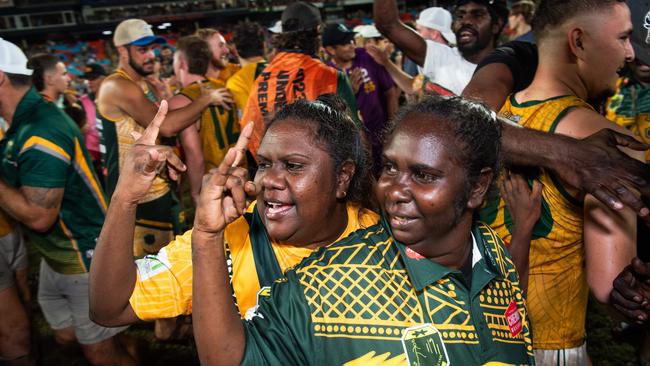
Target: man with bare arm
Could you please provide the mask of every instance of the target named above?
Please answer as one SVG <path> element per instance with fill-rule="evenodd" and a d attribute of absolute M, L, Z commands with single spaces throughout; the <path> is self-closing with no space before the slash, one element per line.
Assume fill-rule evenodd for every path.
<path fill-rule="evenodd" d="M 142 132 L 156 113 L 158 98 L 152 87 L 144 78 L 153 72 L 153 48 L 156 43 L 165 42 L 162 38 L 154 35 L 147 23 L 139 19 L 128 19 L 118 25 L 114 34 L 114 42 L 120 58 L 117 70 L 106 78 L 99 89 L 97 100 L 98 119 L 101 123 L 101 133 L 103 148 L 103 166 L 106 183 L 105 187 L 108 195 L 112 196 L 125 156 L 133 145 L 132 132 Z M 177 200 L 170 187 L 166 172 L 162 171 L 158 175 L 151 189 L 140 203 L 137 217 L 138 221 L 134 241 L 134 254 L 138 256 L 156 252 L 170 241 L 179 224 Z M 170 112 L 160 130 L 161 136 L 173 136 L 196 121 L 206 107 L 211 104 L 224 105 L 227 109 L 232 101 L 229 92 L 224 88 L 202 92 L 195 101 L 182 108 Z"/>
<path fill-rule="evenodd" d="M 31 243 L 42 256 L 39 278 L 38 300 L 46 320 L 54 331 L 54 337 L 58 343 L 79 342 L 86 358 L 93 365 L 106 365 L 110 364 L 135 365 L 136 361 L 125 349 L 117 335 L 125 328 L 104 328 L 89 320 L 88 274 L 96 242 L 105 217 L 107 201 L 92 167 L 91 160 L 77 126 L 52 103 L 43 99 L 31 85 L 31 70 L 26 67 L 26 58 L 17 46 L 0 39 L 0 114 L 10 127 L 0 143 L 0 207 L 25 227 Z"/>

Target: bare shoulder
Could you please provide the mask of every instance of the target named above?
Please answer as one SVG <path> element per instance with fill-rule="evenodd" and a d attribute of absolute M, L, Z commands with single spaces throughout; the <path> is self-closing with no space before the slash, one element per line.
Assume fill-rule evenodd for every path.
<path fill-rule="evenodd" d="M 567 113 L 558 123 L 556 129 L 556 133 L 562 134 L 581 139 L 593 134 L 605 128 L 612 129 L 623 134 L 632 135 L 630 131 L 616 124 L 593 110 L 585 108 L 574 108 Z"/>
<path fill-rule="evenodd" d="M 555 131 L 557 133 L 580 139 L 587 137 L 603 129 L 610 129 L 625 135 L 631 136 L 636 138 L 633 133 L 629 130 L 616 124 L 593 110 L 585 108 L 574 108 L 566 114 L 558 124 Z M 630 156 L 643 162 L 644 156 L 643 152 L 624 148 L 622 150 Z"/>
<path fill-rule="evenodd" d="M 188 97 L 182 94 L 176 94 L 176 95 L 172 97 L 169 101 L 169 109 L 172 110 L 178 109 L 188 105 L 192 102 Z"/>

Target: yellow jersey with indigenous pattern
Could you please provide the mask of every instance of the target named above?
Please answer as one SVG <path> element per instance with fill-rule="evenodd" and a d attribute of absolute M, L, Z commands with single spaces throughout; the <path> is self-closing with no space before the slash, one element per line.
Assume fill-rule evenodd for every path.
<path fill-rule="evenodd" d="M 255 80 L 261 73 L 267 65 L 265 59 L 257 62 L 248 64 L 242 68 L 227 80 L 226 87 L 229 89 L 233 96 L 237 110 L 237 115 L 238 119 L 242 118 L 250 94 L 254 84 Z"/>
<path fill-rule="evenodd" d="M 141 126 L 131 117 L 125 114 L 116 119 L 104 115 L 100 112 L 100 108 L 97 108 L 98 123 L 97 127 L 100 133 L 101 141 L 100 150 L 102 154 L 102 167 L 104 171 L 105 181 L 105 188 L 109 197 L 112 195 L 117 183 L 119 172 L 124 163 L 124 159 L 135 143 L 132 132 L 143 133 L 145 128 Z M 170 189 L 165 173 L 156 176 L 151 187 L 145 196 L 139 201 L 140 203 L 149 202 L 161 197 L 167 193 Z M 158 102 L 156 95 L 150 87 L 146 84 L 142 84 L 143 90 L 148 99 L 155 103 Z M 133 81 L 127 73 L 120 69 L 106 78 L 124 78 L 128 80 Z"/>
<path fill-rule="evenodd" d="M 587 300 L 589 291 L 586 280 L 583 232 L 583 204 L 568 193 L 554 174 L 546 169 L 540 169 L 536 177 L 541 183 L 542 189 L 541 216 L 534 228 L 530 247 L 529 262 L 529 279 L 527 297 L 527 302 L 534 334 L 534 345 L 536 349 L 560 349 L 580 346 L 585 340 L 585 321 Z M 515 121 L 523 126 L 541 131 L 553 133 L 561 119 L 574 108 L 593 108 L 577 96 L 562 96 L 540 101 L 517 103 L 512 94 L 500 111 L 501 115 Z M 499 199 L 488 203 L 480 212 L 481 219 L 488 223 L 503 239 L 506 243 L 510 241 L 513 227 L 510 213 L 503 200 Z"/>
<path fill-rule="evenodd" d="M 219 70 L 219 74 L 216 80 L 220 81 L 225 84 L 229 79 L 231 77 L 241 69 L 241 65 L 234 63 L 227 63 L 223 69 Z M 210 79 L 214 80 L 216 79 L 211 78 Z"/>
<path fill-rule="evenodd" d="M 313 250 L 275 241 L 270 239 L 253 202 L 244 215 L 227 226 L 224 234 L 226 255 L 228 259 L 232 287 L 241 316 L 244 317 L 249 309 L 255 309 L 258 294 L 262 288 L 267 288 L 287 269 L 294 266 L 311 254 Z M 137 281 L 130 300 L 130 304 L 138 318 L 145 320 L 174 317 L 192 312 L 192 291 L 191 230 L 178 237 L 156 255 L 151 255 L 137 261 Z M 347 227 L 337 240 L 344 238 L 354 231 L 374 225 L 378 222 L 378 215 L 371 211 L 349 203 L 347 207 L 348 221 Z"/>
<path fill-rule="evenodd" d="M 429 259 L 412 255 L 404 245 L 395 241 L 383 219 L 379 224 L 355 232 L 335 244 L 319 249 L 275 282 L 268 293 L 261 294 L 258 307 L 250 320 L 245 323 L 246 345 L 242 365 L 366 365 L 381 364 L 422 366 L 465 365 L 513 365 L 534 364 L 532 345 L 527 313 L 515 268 L 501 240 L 487 225 L 478 223 L 471 230 L 472 241 L 471 278 L 470 283 L 461 271 L 443 266 Z"/>
<path fill-rule="evenodd" d="M 232 108 L 229 111 L 221 106 L 210 105 L 202 112 L 199 127 L 199 134 L 204 158 L 205 172 L 218 167 L 230 147 L 234 146 L 239 136 L 240 128 L 235 112 Z M 192 101 L 198 99 L 201 94 L 201 85 L 213 89 L 225 88 L 225 84 L 221 81 L 216 79 L 203 80 L 201 83 L 194 83 L 182 89 L 179 94 L 183 95 Z"/>
<path fill-rule="evenodd" d="M 650 143 L 650 88 L 643 85 L 631 77 L 626 76 L 618 79 L 617 84 L 617 90 L 615 95 L 608 99 L 606 106 L 606 117 L 617 124 L 630 130 L 645 143 Z M 650 162 L 650 150 L 645 153 L 646 162 Z"/>

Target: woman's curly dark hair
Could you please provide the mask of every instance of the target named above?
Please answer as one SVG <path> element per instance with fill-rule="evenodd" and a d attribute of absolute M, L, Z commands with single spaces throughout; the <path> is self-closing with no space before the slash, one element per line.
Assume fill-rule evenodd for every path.
<path fill-rule="evenodd" d="M 325 94 L 318 97 L 315 101 L 299 100 L 282 108 L 274 117 L 267 126 L 268 131 L 274 124 L 284 120 L 291 119 L 301 121 L 310 124 L 313 129 L 315 142 L 322 144 L 325 150 L 333 160 L 334 174 L 338 172 L 340 168 L 347 160 L 355 163 L 355 172 L 350 182 L 345 200 L 359 203 L 368 208 L 372 208 L 372 178 L 370 172 L 370 157 L 363 133 L 359 127 L 350 116 L 350 112 L 345 102 L 335 94 Z"/>

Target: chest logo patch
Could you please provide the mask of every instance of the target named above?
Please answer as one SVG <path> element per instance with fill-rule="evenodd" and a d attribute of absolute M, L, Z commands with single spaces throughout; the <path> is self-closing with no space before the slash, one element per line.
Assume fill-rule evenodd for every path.
<path fill-rule="evenodd" d="M 515 301 L 513 300 L 510 304 L 506 310 L 505 315 L 508 326 L 512 337 L 516 337 L 521 332 L 522 328 L 522 320 Z"/>
<path fill-rule="evenodd" d="M 441 333 L 431 324 L 425 324 L 405 329 L 402 339 L 402 343 L 407 360 L 408 365 L 413 366 L 448 366 L 450 364 L 445 345 L 442 339 Z"/>

